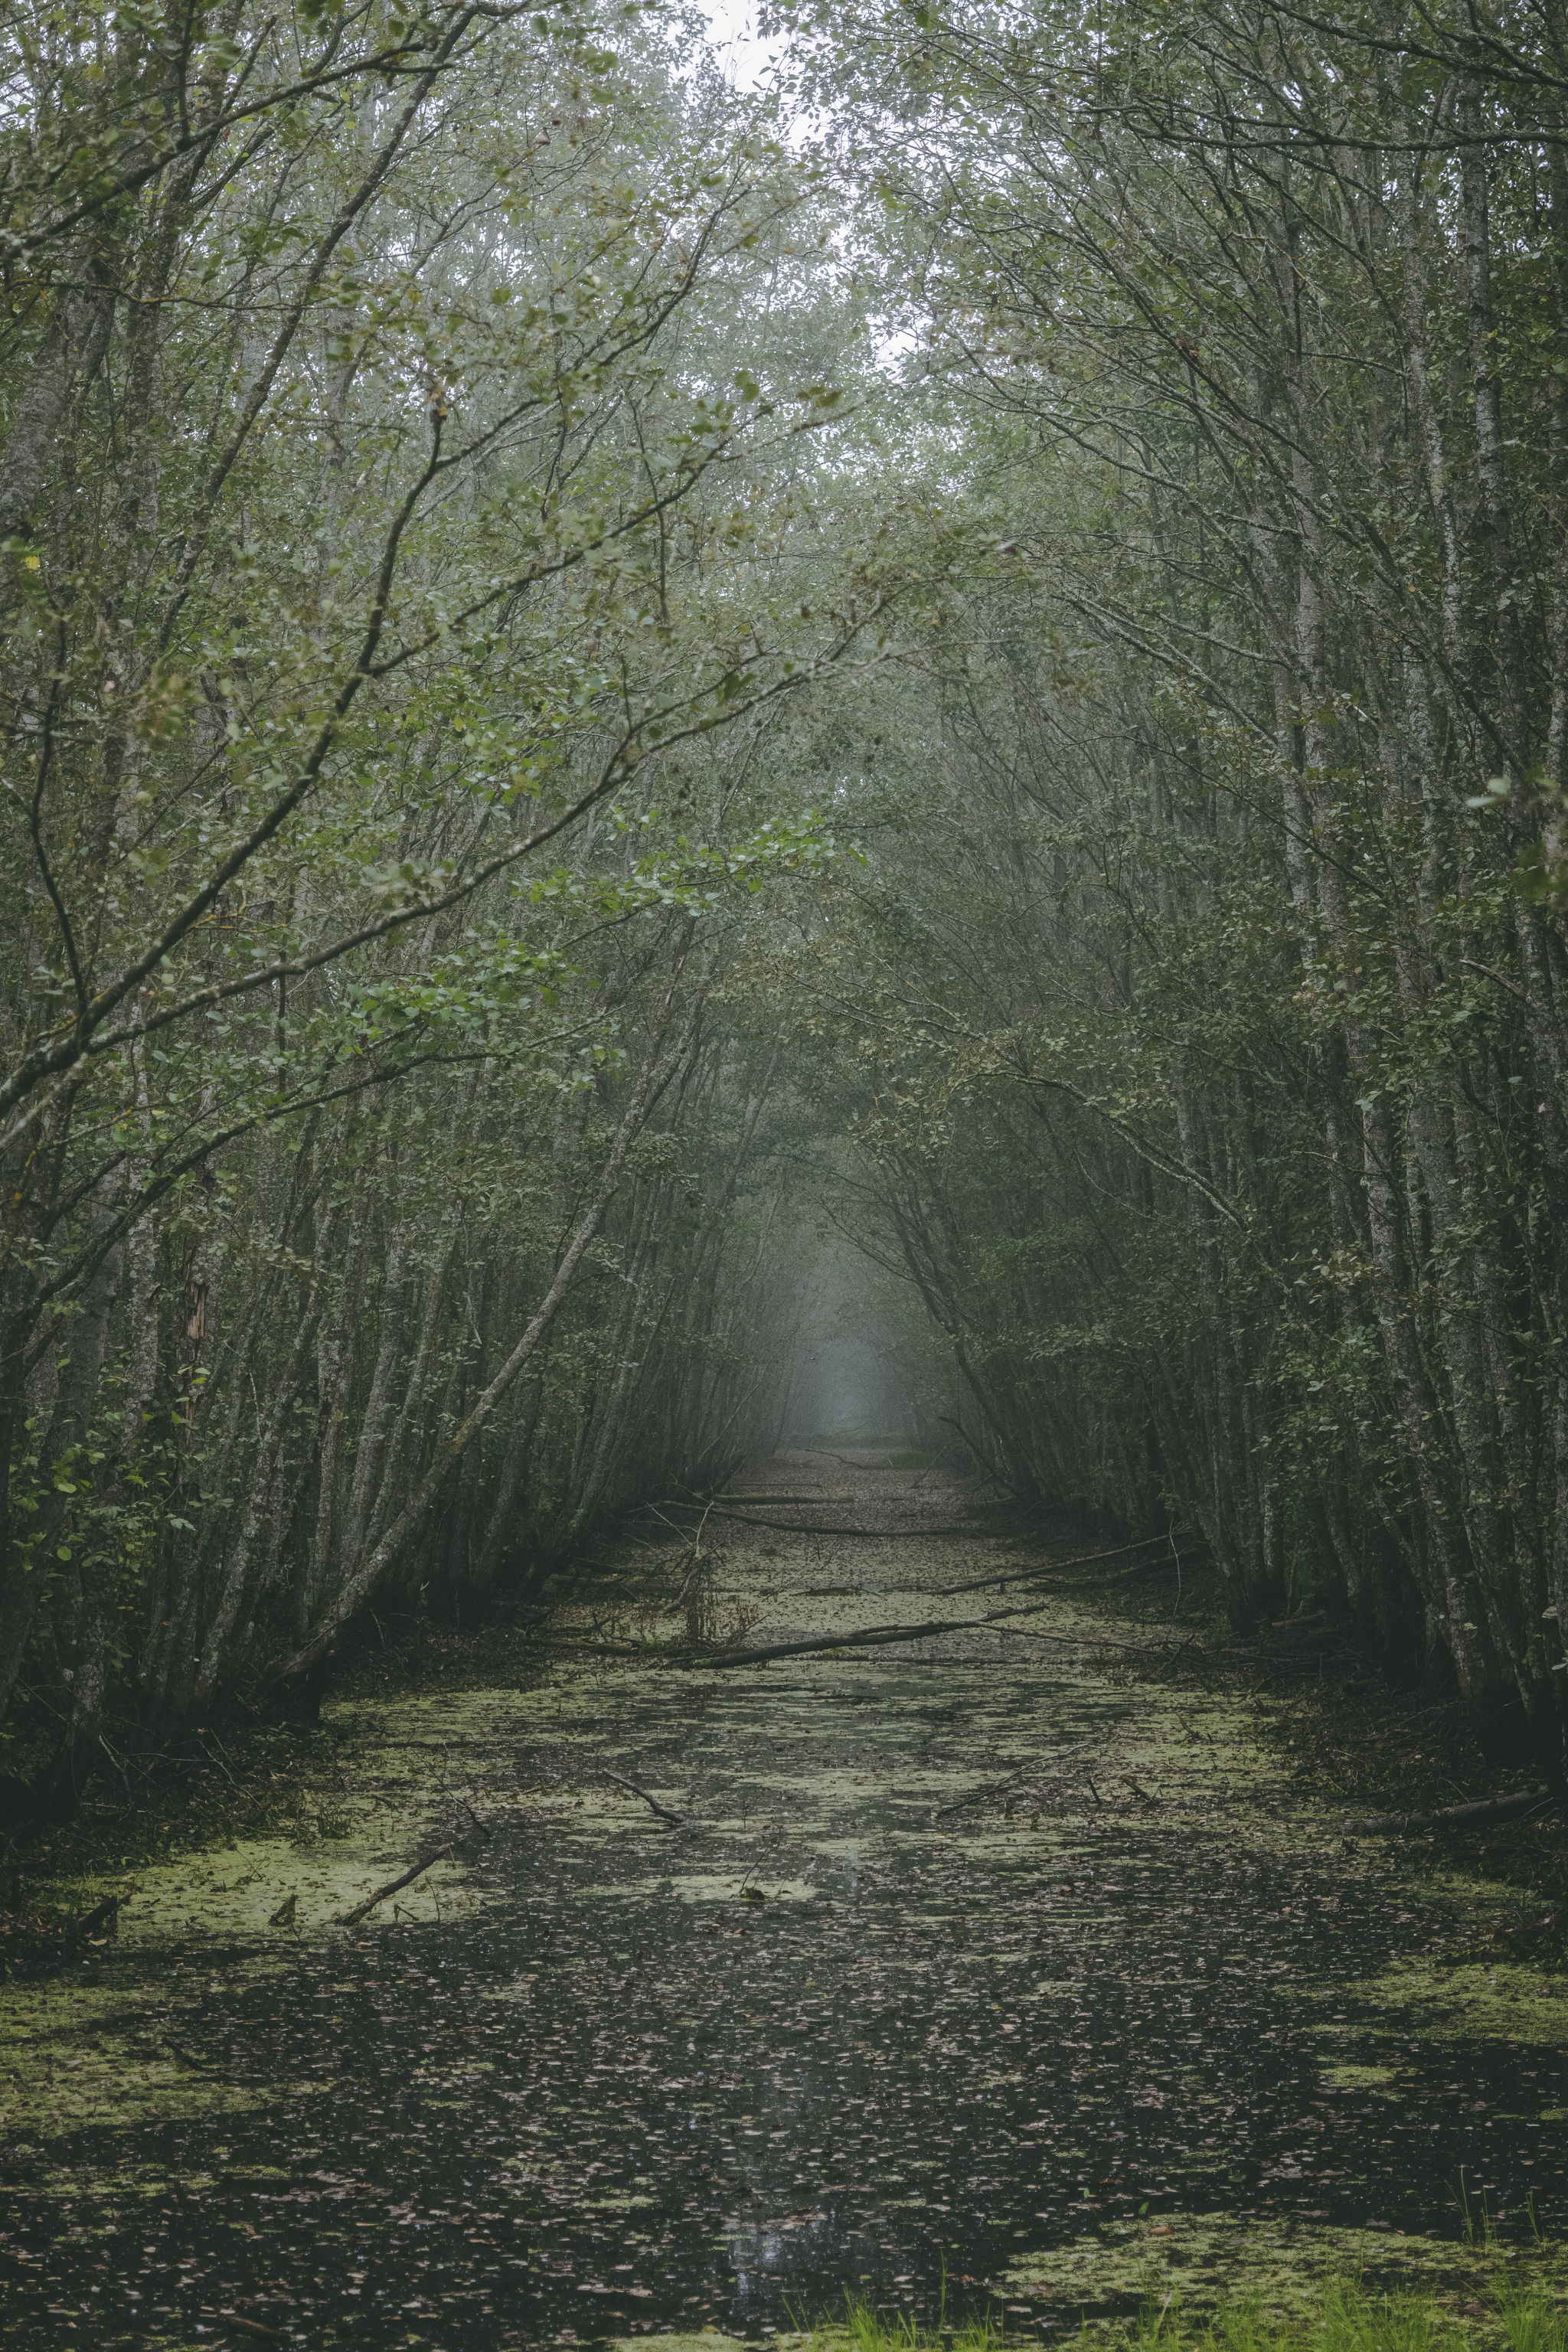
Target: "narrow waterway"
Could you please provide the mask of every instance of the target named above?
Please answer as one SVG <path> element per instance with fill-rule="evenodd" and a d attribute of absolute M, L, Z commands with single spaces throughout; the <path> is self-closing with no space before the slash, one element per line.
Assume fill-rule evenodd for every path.
<path fill-rule="evenodd" d="M 1421 1881 L 1300 1802 L 1250 1703 L 1205 1691 L 1173 1664 L 1193 1627 L 1108 1622 L 1082 1572 L 1048 1567 L 1069 1548 L 989 1532 L 976 1498 L 929 1474 L 819 1453 L 752 1466 L 704 1526 L 695 1581 L 666 1523 L 650 1517 L 624 1555 L 650 1579 L 641 1608 L 603 1606 L 573 1650 L 528 1685 L 331 1709 L 332 1780 L 315 1843 L 259 1841 L 132 1889 L 120 1936 L 78 1988 L 19 1986 L 5 1994 L 6 2341 L 151 2347 L 209 2340 L 479 2348 L 720 2331 L 752 2342 L 842 2309 L 846 2293 L 927 2319 L 990 2303 L 1014 2334 L 1127 2308 L 1153 2279 L 1211 2291 L 1246 2273 L 1285 2293 L 1358 2257 L 1380 2275 L 1462 2260 L 1460 2189 L 1507 2230 L 1564 2225 L 1568 2009 L 1560 1980 L 1463 1958 L 1497 1890 Z M 748 1644 L 1037 1604 L 1011 1623 L 720 1672 L 644 1661 L 616 1646 L 676 1631 L 670 1605 Z M 459 1851 L 353 1927 L 334 1923 L 440 1831 Z"/>

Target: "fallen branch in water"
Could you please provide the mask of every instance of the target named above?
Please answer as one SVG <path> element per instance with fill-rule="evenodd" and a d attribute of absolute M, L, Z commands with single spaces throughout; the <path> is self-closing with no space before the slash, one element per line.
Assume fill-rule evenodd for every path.
<path fill-rule="evenodd" d="M 562 1652 L 579 1652 L 585 1654 L 640 1658 L 658 1658 L 668 1654 L 666 1647 L 660 1644 L 611 1640 L 595 1642 L 576 1640 L 568 1633 L 551 1638 L 550 1647 Z"/>
<path fill-rule="evenodd" d="M 937 1621 L 914 1626 L 868 1629 L 861 1632 L 816 1637 L 714 1654 L 690 1662 L 699 1666 L 721 1669 L 747 1665 L 778 1658 L 909 1642 L 960 1630 L 969 1630 L 986 1624 L 986 1619 L 970 1618 L 952 1621 Z"/>
<path fill-rule="evenodd" d="M 696 1826 L 689 1818 L 672 1811 L 639 1785 L 626 1777 L 612 1771 L 606 1771 L 605 1778 L 640 1799 L 649 1806 L 656 1814 L 677 1828 L 682 1829 Z"/>
<path fill-rule="evenodd" d="M 870 1540 L 918 1540 L 927 1537 L 946 1538 L 968 1537 L 979 1541 L 995 1540 L 994 1532 L 976 1526 L 926 1527 L 905 1528 L 867 1528 L 816 1523 L 786 1522 L 729 1511 L 718 1504 L 704 1505 L 670 1497 L 661 1504 L 641 1507 L 661 1515 L 664 1509 L 703 1509 L 703 1513 L 749 1525 L 790 1532 L 841 1536 Z M 1163 1533 L 1094 1552 L 1047 1559 L 1024 1571 L 994 1578 L 987 1576 L 964 1584 L 931 1588 L 937 1591 L 956 1592 L 1021 1581 L 1035 1575 L 1118 1558 L 1155 1545 L 1167 1546 L 1171 1538 Z M 1207 1549 L 1200 1538 L 1188 1546 L 1192 1550 Z"/>
<path fill-rule="evenodd" d="M 959 1620 L 930 1621 L 911 1625 L 874 1627 L 857 1632 L 811 1637 L 717 1654 L 692 1661 L 695 1664 L 723 1668 L 752 1664 L 773 1658 L 910 1642 L 962 1630 L 985 1629 L 1007 1618 L 1044 1612 L 1052 1602 L 1030 1604 Z M 1074 1645 L 1082 1644 L 1084 1636 L 1070 1634 L 1040 1634 L 1035 1637 Z"/>
<path fill-rule="evenodd" d="M 418 1861 L 398 1877 L 377 1890 L 363 1902 L 342 1916 L 340 1924 L 346 1926 L 355 1924 L 385 1899 L 413 1883 L 437 1861 L 449 1855 L 452 1850 L 451 1843 L 441 1845 Z"/>
<path fill-rule="evenodd" d="M 931 1815 L 932 1820 L 988 1801 L 993 1798 L 1010 1790 L 1035 1767 L 1031 1764 L 1025 1764 L 1005 1779 L 971 1791 L 957 1801 L 935 1809 Z"/>
<path fill-rule="evenodd" d="M 108 1937 L 118 1936 L 118 1914 L 122 1897 L 110 1894 L 75 1922 L 68 1930 L 67 1941 L 73 1942 L 100 1934 Z"/>
<path fill-rule="evenodd" d="M 986 1528 L 971 1526 L 903 1528 L 868 1528 L 816 1523 L 787 1522 L 730 1511 L 720 1507 L 671 1500 L 659 1507 L 647 1506 L 644 1508 L 704 1510 L 704 1514 L 750 1526 L 789 1532 L 856 1538 L 872 1540 L 922 1540 L 928 1538 L 969 1538 L 977 1541 L 992 1539 Z"/>
<path fill-rule="evenodd" d="M 888 1591 L 928 1590 L 945 1596 L 995 1587 L 999 1589 L 1055 1573 L 1058 1570 L 1117 1556 L 1115 1553 L 1080 1555 L 1073 1559 L 1043 1560 L 1027 1569 L 1000 1576 L 985 1576 L 960 1583 L 933 1587 L 884 1587 Z M 1132 1567 L 1116 1572 L 1116 1580 L 1107 1577 L 1093 1580 L 1100 1585 L 1148 1572 L 1152 1568 L 1164 1568 L 1173 1557 L 1167 1552 L 1150 1561 L 1135 1562 Z M 1177 1562 L 1207 1549 L 1206 1546 L 1199 1544 L 1173 1556 Z M 1119 1547 L 1117 1552 L 1123 1553 L 1133 1547 Z"/>
<path fill-rule="evenodd" d="M 1147 1655 L 1151 1644 L 1115 1641 L 1091 1632 L 1048 1633 L 1012 1626 L 1005 1620 L 1044 1612 L 1056 1605 L 1054 1600 L 1020 1605 L 960 1620 L 929 1621 L 910 1625 L 875 1627 L 858 1632 L 816 1636 L 677 1660 L 693 1667 L 728 1669 L 780 1658 L 911 1642 L 963 1630 L 995 1630 L 1045 1642 L 1080 1648 L 1131 1650 Z"/>
<path fill-rule="evenodd" d="M 1004 1780 L 972 1791 L 959 1800 L 936 1809 L 931 1818 L 936 1819 L 983 1802 L 1013 1788 L 1018 1780 L 1033 1773 L 1044 1779 L 1046 1768 L 1101 1743 L 1097 1740 L 1080 1743 L 1071 1748 L 1054 1751 L 1048 1756 L 1033 1758 Z"/>
<path fill-rule="evenodd" d="M 762 1507 L 803 1506 L 816 1507 L 820 1505 L 855 1502 L 858 1498 L 851 1490 L 804 1494 L 794 1494 L 783 1492 L 729 1493 L 714 1497 L 716 1504 Z"/>
<path fill-rule="evenodd" d="M 1365 1818 L 1359 1826 L 1362 1833 L 1408 1832 L 1446 1826 L 1468 1826 L 1509 1820 L 1559 1802 L 1559 1799 L 1552 1790 L 1542 1786 L 1492 1800 L 1478 1801 L 1424 1813 L 1392 1814 Z"/>
<path fill-rule="evenodd" d="M 823 1597 L 885 1597 L 921 1593 L 930 1597 L 947 1597 L 1030 1583 L 1061 1568 L 1082 1564 L 1086 1560 L 1114 1555 L 1082 1555 L 1073 1559 L 1038 1561 L 1027 1569 L 1002 1575 L 989 1574 L 955 1583 L 934 1585 L 928 1583 L 884 1583 L 869 1587 L 844 1585 L 806 1588 L 781 1588 L 773 1597 L 802 1599 Z M 1150 1566 L 1165 1566 L 1164 1559 L 1152 1562 L 1140 1562 L 1096 1581 L 1100 1585 L 1149 1572 Z M 1179 1560 L 1190 1557 L 1189 1553 L 1175 1555 Z M 1195 1550 L 1207 1549 L 1200 1544 Z"/>

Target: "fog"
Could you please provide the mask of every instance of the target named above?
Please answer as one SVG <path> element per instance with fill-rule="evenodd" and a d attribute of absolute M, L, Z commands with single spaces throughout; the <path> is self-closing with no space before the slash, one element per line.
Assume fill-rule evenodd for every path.
<path fill-rule="evenodd" d="M 921 1380 L 901 1326 L 900 1298 L 886 1292 L 886 1277 L 858 1253 L 828 1238 L 819 1258 L 800 1278 L 799 1335 L 784 1422 L 784 1442 L 792 1444 L 910 1446 L 919 1441 Z"/>

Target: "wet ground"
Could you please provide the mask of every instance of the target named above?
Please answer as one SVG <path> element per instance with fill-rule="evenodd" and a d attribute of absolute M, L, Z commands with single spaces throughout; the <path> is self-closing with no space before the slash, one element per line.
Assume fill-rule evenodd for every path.
<path fill-rule="evenodd" d="M 141 1883 L 82 1980 L 8 1991 L 0 2071 L 7 2176 L 0 2337 L 23 2344 L 480 2347 L 721 2332 L 753 2342 L 842 2307 L 846 2292 L 927 2319 L 989 2302 L 1012 2333 L 1071 2329 L 1082 2310 L 1121 2310 L 1152 2280 L 1296 2285 L 1359 2258 L 1377 2275 L 1462 2274 L 1462 2198 L 1521 2237 L 1568 2223 L 1568 2001 L 1562 1979 L 1466 1959 L 1495 1889 L 1413 1884 L 1391 1853 L 1305 1808 L 1252 1710 L 1163 1671 L 1192 1629 L 1107 1622 L 1065 1546 L 964 1532 L 976 1501 L 928 1475 L 816 1454 L 752 1468 L 689 1554 L 689 1516 L 650 1517 L 629 1547 L 650 1587 L 527 1689 L 440 1695 L 335 1716 L 335 1784 L 310 1843 L 256 1843 Z M 829 1652 L 721 1672 L 628 1656 L 618 1645 L 694 1630 L 751 1644 L 1016 1607 L 1036 1613 L 903 1646 Z M 352 1927 L 342 1915 L 438 1839 L 456 1851 Z M 749 1524 L 763 1518 L 884 1530 L 874 1538 Z"/>

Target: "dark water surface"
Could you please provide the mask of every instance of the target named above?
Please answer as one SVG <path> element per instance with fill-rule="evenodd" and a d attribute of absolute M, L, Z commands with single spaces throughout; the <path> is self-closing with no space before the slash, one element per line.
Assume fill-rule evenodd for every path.
<path fill-rule="evenodd" d="M 1006 2272 L 1130 2219 L 1198 2213 L 1454 2235 L 1460 2174 L 1491 2210 L 1565 2224 L 1564 2041 L 1434 2040 L 1432 2006 L 1393 2011 L 1367 1980 L 1455 1942 L 1454 1906 L 1235 1786 L 1225 1709 L 1109 1677 L 1077 1653 L 983 1633 L 935 1645 L 724 1675 L 585 1673 L 521 1702 L 480 1693 L 464 1717 L 485 1759 L 475 1803 L 494 1832 L 474 1872 L 484 1899 L 469 1911 L 304 1938 L 265 1975 L 212 1951 L 127 1949 L 104 1965 L 173 2015 L 192 2075 L 252 2104 L 76 2131 L 48 2145 L 48 2177 L 22 2164 L 7 2201 L 0 2335 L 25 2345 L 262 2342 L 258 2327 L 299 2344 L 479 2347 L 718 2327 L 751 2340 L 838 2307 L 847 2290 L 926 2317 L 983 2303 Z M 1010 2329 L 1077 2316 L 1042 2261 L 1043 2288 L 1003 2287 Z M 626 1774 L 704 1825 L 677 1832 L 602 1781 L 603 1768 Z M 821 1622 L 827 1602 L 791 1600 L 772 1624 Z M 773 1538 L 768 1572 L 795 1574 L 804 1564 Z M 860 1623 L 894 1613 L 879 1595 L 852 1601 Z M 952 1574 L 951 1549 L 921 1573 Z"/>

